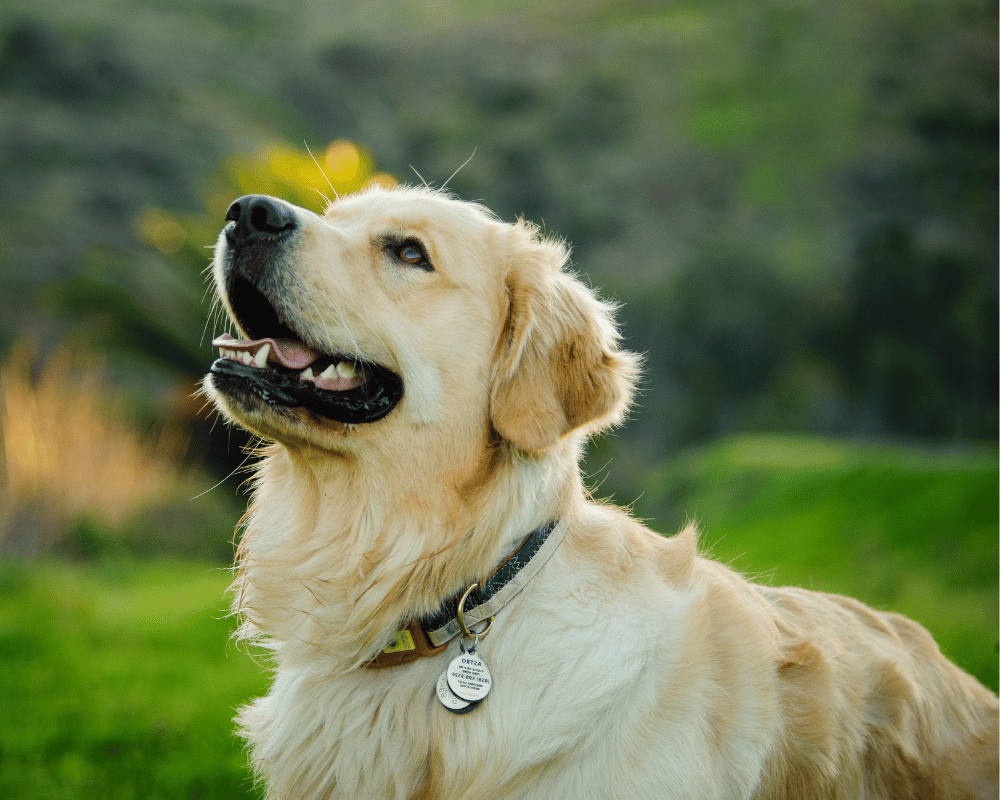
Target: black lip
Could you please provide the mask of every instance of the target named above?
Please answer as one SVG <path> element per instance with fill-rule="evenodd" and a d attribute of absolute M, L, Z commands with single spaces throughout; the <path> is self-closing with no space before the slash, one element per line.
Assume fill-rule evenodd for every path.
<path fill-rule="evenodd" d="M 383 418 L 396 406 L 403 394 L 402 380 L 388 369 L 374 364 L 363 363 L 356 366 L 365 372 L 365 384 L 342 393 L 319 389 L 312 382 L 301 380 L 296 373 L 276 368 L 259 368 L 229 359 L 219 358 L 211 366 L 212 383 L 218 391 L 243 402 L 254 399 L 278 408 L 303 408 L 317 416 L 348 424 L 371 423 Z"/>

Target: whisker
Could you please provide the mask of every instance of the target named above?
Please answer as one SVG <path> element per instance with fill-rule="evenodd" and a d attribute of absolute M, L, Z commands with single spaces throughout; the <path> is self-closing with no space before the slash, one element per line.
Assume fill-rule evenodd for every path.
<path fill-rule="evenodd" d="M 234 476 L 239 472 L 244 469 L 247 463 L 252 456 L 252 453 L 248 453 L 240 464 L 235 468 L 225 477 L 213 486 L 201 493 L 191 498 L 192 501 L 200 498 L 222 485 L 226 481 Z"/>
<path fill-rule="evenodd" d="M 423 177 L 417 170 L 413 165 L 409 165 L 411 170 L 414 172 L 421 181 L 424 187 L 425 188 L 429 189 L 431 188 L 427 181 Z"/>
<path fill-rule="evenodd" d="M 319 170 L 327 182 L 333 192 L 335 197 L 339 200 L 339 195 L 332 182 L 327 174 L 313 154 L 307 142 L 304 140 L 304 144 L 308 153 Z M 329 205 L 330 201 L 329 198 L 325 196 L 321 191 L 320 193 Z"/>
<path fill-rule="evenodd" d="M 441 186 L 441 190 L 444 191 L 450 182 L 474 157 L 479 147 L 475 147 L 473 152 L 452 174 Z"/>
<path fill-rule="evenodd" d="M 327 206 L 332 205 L 332 202 L 328 196 L 324 193 L 314 187 L 308 187 L 313 191 L 317 193 L 326 202 Z"/>

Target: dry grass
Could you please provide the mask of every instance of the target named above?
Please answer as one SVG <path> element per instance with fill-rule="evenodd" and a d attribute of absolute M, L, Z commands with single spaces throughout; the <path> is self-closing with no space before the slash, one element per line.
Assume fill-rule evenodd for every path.
<path fill-rule="evenodd" d="M 185 442 L 174 431 L 163 430 L 153 437 L 143 436 L 127 423 L 108 395 L 103 364 L 95 356 L 58 351 L 33 379 L 30 353 L 17 347 L 0 371 L 0 552 L 32 556 L 49 551 L 80 518 L 88 518 L 107 528 L 117 529 L 135 515 L 166 499 L 177 485 Z"/>

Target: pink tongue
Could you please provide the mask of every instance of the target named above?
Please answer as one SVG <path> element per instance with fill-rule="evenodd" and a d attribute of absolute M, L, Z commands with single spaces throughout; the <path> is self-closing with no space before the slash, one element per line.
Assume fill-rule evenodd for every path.
<path fill-rule="evenodd" d="M 226 333 L 218 337 L 211 343 L 215 346 L 238 351 L 248 351 L 255 353 L 265 344 L 272 345 L 268 354 L 268 361 L 275 361 L 290 369 L 302 369 L 315 361 L 320 355 L 297 340 L 265 338 L 256 340 L 238 340 Z"/>

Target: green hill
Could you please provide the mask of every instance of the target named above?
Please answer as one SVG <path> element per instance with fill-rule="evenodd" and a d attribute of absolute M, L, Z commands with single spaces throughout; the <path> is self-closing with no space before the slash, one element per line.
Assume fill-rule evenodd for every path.
<path fill-rule="evenodd" d="M 672 533 L 690 517 L 702 530 L 702 546 L 709 554 L 753 578 L 774 585 L 794 585 L 856 597 L 877 608 L 896 611 L 918 620 L 931 631 L 945 653 L 992 688 L 997 689 L 998 460 L 995 451 L 937 451 L 911 447 L 786 436 L 744 436 L 728 438 L 675 459 L 650 475 L 635 511 L 663 533 Z"/>

